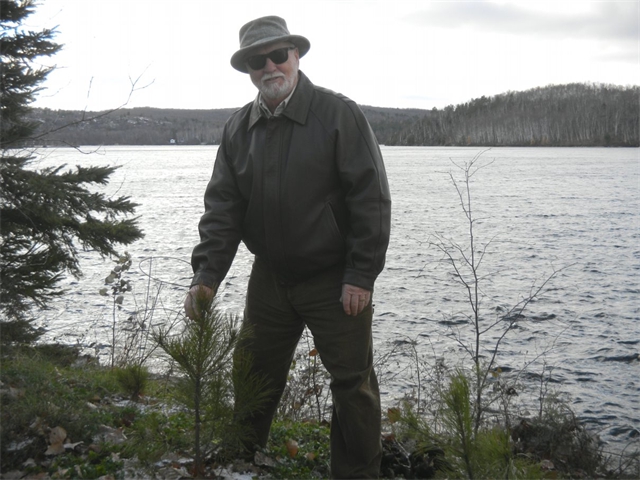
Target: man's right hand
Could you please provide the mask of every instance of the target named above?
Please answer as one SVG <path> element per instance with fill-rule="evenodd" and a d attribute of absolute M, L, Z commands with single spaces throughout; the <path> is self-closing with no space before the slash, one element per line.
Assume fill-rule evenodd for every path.
<path fill-rule="evenodd" d="M 211 301 L 215 295 L 216 291 L 212 288 L 204 285 L 194 285 L 189 291 L 184 302 L 185 313 L 188 318 L 193 319 L 199 314 L 198 309 L 198 301 Z"/>

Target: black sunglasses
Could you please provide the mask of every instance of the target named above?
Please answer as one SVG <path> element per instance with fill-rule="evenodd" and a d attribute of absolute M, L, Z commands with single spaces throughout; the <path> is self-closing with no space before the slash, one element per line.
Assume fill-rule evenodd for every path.
<path fill-rule="evenodd" d="M 256 55 L 249 57 L 246 61 L 249 67 L 253 70 L 259 70 L 263 68 L 266 64 L 267 57 L 275 64 L 282 64 L 288 60 L 288 52 L 295 49 L 297 47 L 284 47 L 272 51 L 266 54 L 262 54 Z"/>

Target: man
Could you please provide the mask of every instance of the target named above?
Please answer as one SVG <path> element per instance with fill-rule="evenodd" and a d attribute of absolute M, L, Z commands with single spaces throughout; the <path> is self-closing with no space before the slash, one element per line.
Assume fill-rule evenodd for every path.
<path fill-rule="evenodd" d="M 295 350 L 305 325 L 309 327 L 322 361 L 332 377 L 331 467 L 334 478 L 377 478 L 381 456 L 379 391 L 372 363 L 372 295 L 375 279 L 383 268 L 390 230 L 390 197 L 382 157 L 372 130 L 357 105 L 346 97 L 313 85 L 299 69 L 299 60 L 311 47 L 306 37 L 290 34 L 284 19 L 270 15 L 245 24 L 240 31 L 240 49 L 230 58 L 233 68 L 248 74 L 259 92 L 255 100 L 233 114 L 225 127 L 211 179 L 205 193 L 205 212 L 199 224 L 201 242 L 193 249 L 192 264 L 195 275 L 185 305 L 188 316 L 194 315 L 194 297 L 203 294 L 211 299 L 229 269 L 241 240 L 255 256 L 247 292 L 243 329 L 253 334 L 241 347 L 252 360 L 252 370 L 265 378 L 274 392 L 266 406 L 248 420 L 258 446 L 266 445 L 271 423 L 284 387 Z"/>

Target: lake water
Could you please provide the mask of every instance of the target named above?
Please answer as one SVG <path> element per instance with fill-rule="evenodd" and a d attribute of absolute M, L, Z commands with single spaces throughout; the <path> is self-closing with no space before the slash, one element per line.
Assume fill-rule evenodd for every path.
<path fill-rule="evenodd" d="M 382 147 L 393 199 L 392 235 L 385 269 L 376 284 L 374 338 L 380 356 L 394 347 L 400 350 L 380 371 L 383 399 L 387 404 L 416 387 L 416 378 L 401 348 L 414 342 L 419 355 L 432 365 L 437 358 L 451 366 L 467 356 L 461 345 L 472 341 L 471 328 L 464 318 L 471 312 L 465 291 L 438 246 L 468 246 L 470 232 L 453 179 L 464 194 L 462 171 L 457 167 L 479 155 L 470 185 L 476 254 L 485 253 L 479 270 L 482 295 L 480 315 L 484 325 L 491 325 L 551 277 L 544 290 L 530 303 L 514 329 L 508 333 L 498 350 L 497 364 L 506 371 L 527 368 L 524 378 L 533 389 L 541 374 L 561 392 L 569 395 L 573 408 L 615 451 L 640 440 L 640 283 L 640 164 L 639 149 L 573 148 L 510 148 Z M 146 237 L 128 248 L 138 268 L 130 275 L 137 293 L 144 292 L 150 267 L 154 285 L 163 282 L 161 297 L 166 317 L 178 310 L 191 277 L 189 258 L 197 239 L 197 224 L 203 208 L 202 195 L 210 175 L 217 147 L 196 147 L 110 147 L 74 149 L 47 149 L 40 151 L 39 165 L 121 165 L 107 188 L 108 193 L 129 195 L 139 205 L 137 212 Z M 112 265 L 89 252 L 81 255 L 84 278 L 66 281 L 70 293 L 58 301 L 45 318 L 49 338 L 83 344 L 108 345 L 111 312 L 98 292 Z M 242 246 L 221 290 L 224 308 L 241 314 L 251 256 Z M 483 354 L 487 356 L 506 322 L 499 322 L 483 336 Z"/>

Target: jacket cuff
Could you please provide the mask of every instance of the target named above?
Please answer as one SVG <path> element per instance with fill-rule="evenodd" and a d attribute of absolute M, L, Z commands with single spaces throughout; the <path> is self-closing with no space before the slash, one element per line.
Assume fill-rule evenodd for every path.
<path fill-rule="evenodd" d="M 356 286 L 373 292 L 375 281 L 378 275 L 373 275 L 352 269 L 347 267 L 344 272 L 343 279 L 343 284 L 348 284 Z"/>
<path fill-rule="evenodd" d="M 200 272 L 195 274 L 191 283 L 190 287 L 198 285 L 203 285 L 211 288 L 216 290 L 221 283 L 212 275 L 208 274 L 204 272 Z"/>

